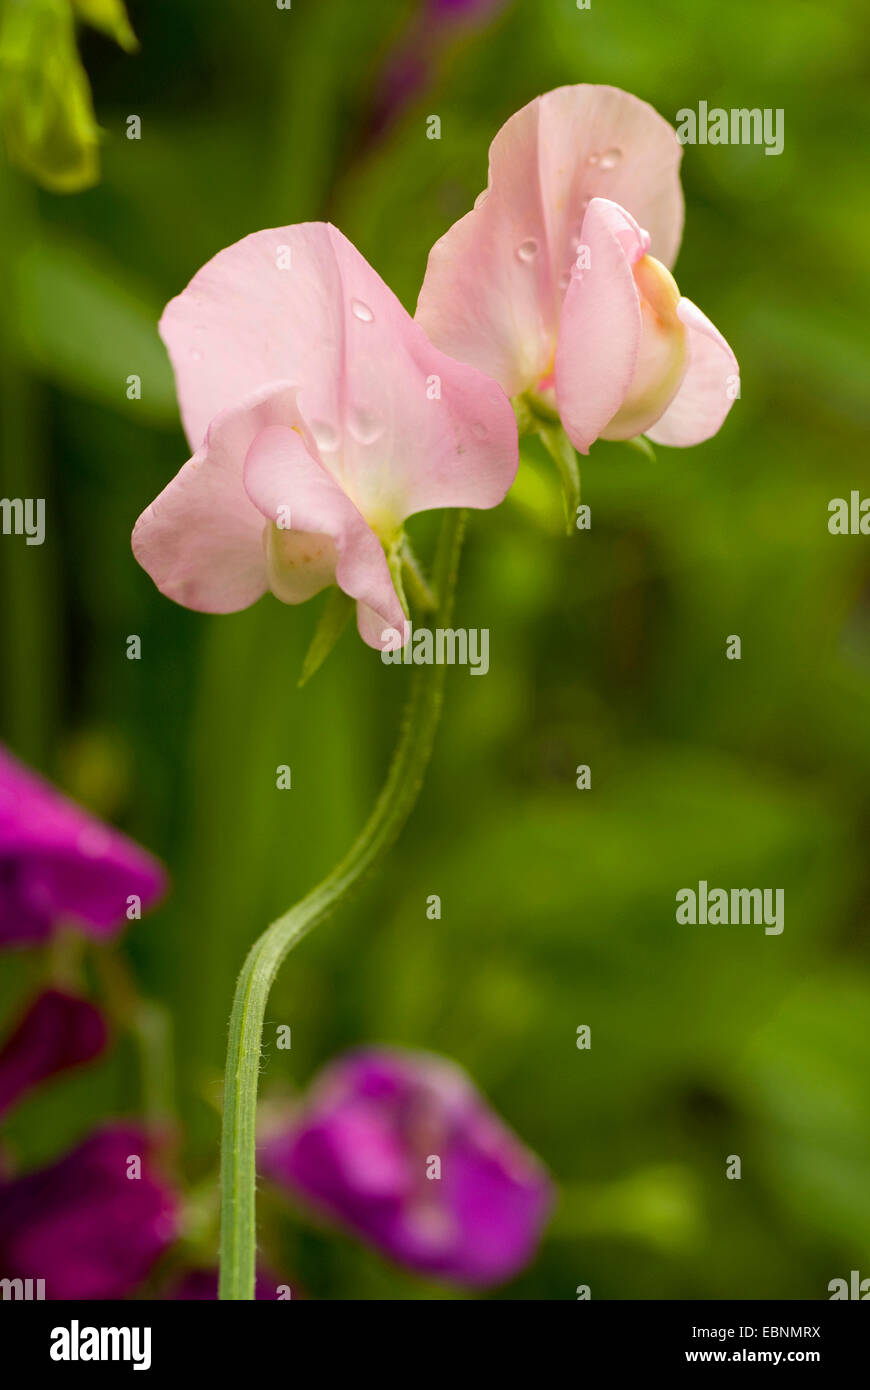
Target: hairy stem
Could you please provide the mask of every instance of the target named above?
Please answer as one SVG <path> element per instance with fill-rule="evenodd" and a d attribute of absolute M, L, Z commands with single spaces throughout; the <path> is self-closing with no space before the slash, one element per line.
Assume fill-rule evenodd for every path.
<path fill-rule="evenodd" d="M 255 1127 L 263 1021 L 270 988 L 286 955 L 315 925 L 329 916 L 365 874 L 382 859 L 400 833 L 416 801 L 431 752 L 442 705 L 445 667 L 434 665 L 416 670 L 398 744 L 384 785 L 369 820 L 346 856 L 314 890 L 269 926 L 253 945 L 239 975 L 230 1021 L 224 1096 L 221 1161 L 221 1248 L 219 1297 L 223 1300 L 250 1300 L 254 1298 L 256 1229 L 255 1204 L 256 1166 Z M 438 596 L 437 625 L 449 627 L 465 518 L 462 512 L 448 511 L 443 518 L 433 579 Z"/>

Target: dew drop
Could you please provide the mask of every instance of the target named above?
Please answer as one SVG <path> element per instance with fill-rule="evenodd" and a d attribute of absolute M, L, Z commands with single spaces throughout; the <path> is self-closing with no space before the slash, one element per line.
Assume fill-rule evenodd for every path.
<path fill-rule="evenodd" d="M 616 166 L 622 157 L 622 153 L 621 149 L 615 147 L 608 150 L 601 156 L 600 163 L 601 170 L 611 170 Z"/>
<path fill-rule="evenodd" d="M 519 259 L 526 263 L 531 262 L 536 256 L 538 252 L 538 243 L 533 237 L 523 241 L 517 249 L 516 253 Z"/>
<path fill-rule="evenodd" d="M 370 307 L 362 301 L 357 299 L 352 299 L 351 304 L 352 312 L 357 319 L 363 322 L 369 323 L 374 320 L 374 314 Z"/>
<path fill-rule="evenodd" d="M 348 425 L 351 434 L 360 444 L 367 445 L 373 444 L 383 433 L 383 426 L 379 418 L 371 412 L 361 408 L 354 408 L 349 412 Z"/>
<path fill-rule="evenodd" d="M 328 422 L 317 420 L 311 423 L 311 431 L 316 443 L 321 450 L 330 451 L 337 449 L 339 439 L 338 434 L 334 426 Z"/>
<path fill-rule="evenodd" d="M 596 165 L 599 163 L 600 155 L 597 153 L 593 153 L 588 156 L 588 164 L 592 165 Z"/>

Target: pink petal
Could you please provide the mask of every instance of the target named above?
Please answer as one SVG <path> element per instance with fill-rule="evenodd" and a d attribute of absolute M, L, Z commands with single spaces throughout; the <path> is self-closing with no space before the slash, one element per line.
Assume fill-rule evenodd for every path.
<path fill-rule="evenodd" d="M 649 104 L 613 86 L 582 85 L 557 89 L 541 99 L 545 109 L 541 146 L 541 159 L 548 196 L 553 244 L 563 249 L 566 270 L 572 258 L 571 236 L 576 234 L 590 200 L 603 197 L 625 208 L 650 235 L 649 252 L 669 267 L 675 261 L 682 235 L 684 206 L 679 177 L 682 148 L 671 125 Z"/>
<path fill-rule="evenodd" d="M 518 455 L 515 421 L 508 401 L 495 384 L 437 351 L 369 264 L 336 228 L 320 222 L 256 233 L 216 255 L 166 309 L 160 327 L 174 366 L 183 418 L 193 446 L 198 446 L 210 421 L 223 410 L 277 382 L 292 383 L 299 389 L 299 406 L 317 442 L 321 460 L 369 522 L 383 535 L 415 512 L 441 506 L 491 507 L 503 498 L 515 475 Z"/>
<path fill-rule="evenodd" d="M 243 461 L 258 432 L 272 424 L 292 423 L 299 419 L 294 388 L 283 385 L 257 393 L 241 405 L 218 416 L 209 428 L 203 445 L 138 519 L 131 538 L 134 554 L 163 594 L 186 606 L 204 612 L 227 613 L 245 608 L 262 596 L 268 588 L 263 542 L 265 519 L 246 494 L 242 474 Z"/>
<path fill-rule="evenodd" d="M 361 634 L 369 645 L 382 648 L 381 634 L 385 628 L 403 629 L 404 615 L 393 586 L 382 544 L 354 505 L 318 460 L 314 459 L 296 429 L 276 425 L 260 432 L 249 449 L 244 467 L 244 487 L 259 513 L 277 523 L 287 508 L 291 528 L 272 533 L 275 549 L 271 571 L 272 588 L 285 602 L 300 602 L 334 579 L 343 591 L 359 601 Z M 363 607 L 377 615 L 379 629 L 373 632 L 367 611 L 363 619 Z M 314 567 L 314 588 L 308 573 Z"/>
<path fill-rule="evenodd" d="M 655 443 L 674 446 L 690 446 L 707 440 L 718 431 L 729 411 L 739 389 L 739 367 L 730 346 L 708 318 L 688 299 L 682 297 L 676 312 L 686 328 L 689 357 L 688 367 L 677 395 L 655 425 L 645 431 Z"/>
<path fill-rule="evenodd" d="M 431 249 L 415 315 L 433 342 L 459 360 L 471 364 L 496 379 L 510 397 L 530 387 L 545 373 L 554 348 L 557 321 L 547 230 L 547 219 L 538 158 L 540 98 L 514 115 L 501 130 L 490 147 L 489 187 L 474 209 L 453 225 Z"/>
<path fill-rule="evenodd" d="M 642 319 L 639 296 L 632 272 L 632 264 L 644 251 L 643 232 L 625 210 L 604 199 L 595 199 L 589 206 L 582 227 L 583 246 L 588 247 L 589 269 L 575 270 L 562 307 L 556 363 L 556 395 L 563 426 L 576 449 L 585 454 L 620 409 L 633 378 L 641 341 Z"/>
<path fill-rule="evenodd" d="M 497 379 L 510 396 L 535 386 L 551 369 L 562 297 L 567 287 L 586 208 L 594 197 L 606 197 L 624 206 L 650 232 L 652 253 L 666 264 L 673 263 L 682 232 L 683 204 L 678 172 L 682 149 L 671 126 L 646 103 L 614 87 L 583 85 L 556 89 L 519 110 L 500 130 L 490 148 L 489 187 L 473 210 L 453 226 L 432 248 L 416 314 L 435 344 L 461 361 L 470 363 Z"/>
<path fill-rule="evenodd" d="M 633 275 L 639 298 L 642 322 L 641 338 L 633 376 L 621 408 L 602 432 L 602 437 L 609 440 L 630 439 L 642 434 L 661 417 L 680 389 L 688 364 L 687 334 L 677 312 L 681 297 L 677 285 L 669 271 L 653 257 L 644 254 L 633 267 Z"/>

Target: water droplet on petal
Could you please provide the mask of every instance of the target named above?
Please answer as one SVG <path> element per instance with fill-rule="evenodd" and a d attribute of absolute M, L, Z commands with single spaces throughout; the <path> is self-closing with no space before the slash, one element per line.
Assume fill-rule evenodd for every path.
<path fill-rule="evenodd" d="M 538 243 L 533 237 L 523 241 L 517 249 L 517 255 L 520 260 L 527 263 L 533 261 L 538 252 Z"/>
<path fill-rule="evenodd" d="M 486 425 L 481 422 L 475 422 L 472 426 L 472 432 L 475 437 L 480 440 L 487 438 L 488 434 L 488 429 Z"/>
<path fill-rule="evenodd" d="M 600 157 L 598 153 L 591 153 L 588 157 L 587 162 L 591 165 L 595 165 L 599 163 Z"/>
<path fill-rule="evenodd" d="M 617 165 L 622 156 L 622 150 L 615 147 L 608 150 L 601 156 L 600 163 L 601 170 L 611 170 Z"/>
<path fill-rule="evenodd" d="M 355 317 L 363 322 L 369 323 L 374 320 L 374 314 L 370 307 L 362 301 L 357 299 L 352 299 L 351 304 L 352 311 Z"/>
<path fill-rule="evenodd" d="M 351 434 L 360 444 L 369 445 L 375 442 L 383 433 L 383 426 L 378 417 L 371 412 L 361 408 L 354 408 L 349 412 L 348 425 Z"/>
<path fill-rule="evenodd" d="M 339 439 L 338 433 L 334 426 L 327 422 L 320 420 L 316 420 L 311 422 L 311 432 L 319 449 L 326 451 L 332 451 L 337 448 Z"/>
<path fill-rule="evenodd" d="M 198 361 L 202 360 L 202 352 L 197 349 L 193 349 L 190 354 L 193 361 Z"/>

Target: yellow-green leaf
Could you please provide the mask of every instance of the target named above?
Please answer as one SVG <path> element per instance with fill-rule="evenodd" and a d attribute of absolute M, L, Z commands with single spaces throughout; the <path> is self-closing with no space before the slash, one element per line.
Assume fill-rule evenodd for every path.
<path fill-rule="evenodd" d="M 97 182 L 99 137 L 88 80 L 77 53 L 73 16 L 67 0 L 28 0 L 27 4 L 4 5 L 0 27 L 0 127 L 10 161 L 33 176 L 43 186 L 57 192 L 76 192 Z"/>
<path fill-rule="evenodd" d="M 112 38 L 127 52 L 136 51 L 139 46 L 138 41 L 130 23 L 123 0 L 72 0 L 73 7 L 78 18 Z"/>

